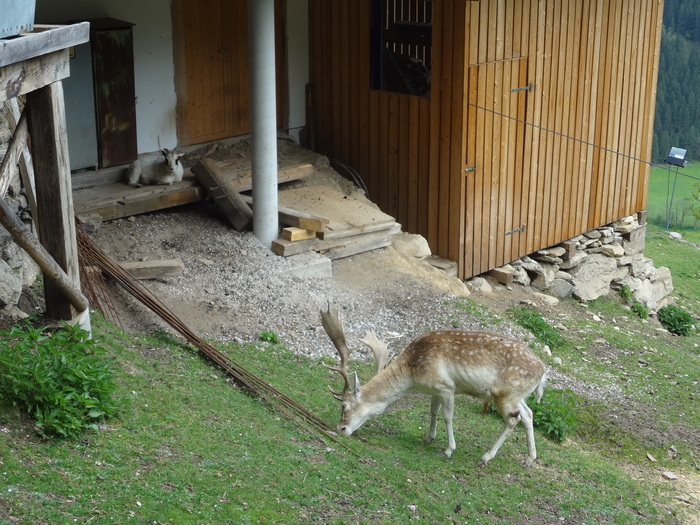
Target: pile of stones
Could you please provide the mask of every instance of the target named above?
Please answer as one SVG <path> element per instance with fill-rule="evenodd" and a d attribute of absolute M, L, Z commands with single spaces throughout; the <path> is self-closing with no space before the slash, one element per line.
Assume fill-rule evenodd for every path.
<path fill-rule="evenodd" d="M 590 301 L 627 286 L 636 300 L 649 308 L 653 312 L 666 305 L 673 288 L 670 270 L 666 267 L 656 268 L 652 260 L 644 256 L 646 225 L 646 212 L 641 212 L 589 231 L 559 244 L 537 252 L 489 272 L 489 276 L 504 284 L 517 283 L 534 288 L 558 298 L 575 297 L 582 301 Z"/>

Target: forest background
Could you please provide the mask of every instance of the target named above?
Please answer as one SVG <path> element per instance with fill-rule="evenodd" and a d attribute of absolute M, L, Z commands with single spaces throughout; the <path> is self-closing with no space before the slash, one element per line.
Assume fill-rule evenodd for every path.
<path fill-rule="evenodd" d="M 665 229 L 680 232 L 686 240 L 700 244 L 700 3 L 696 0 L 666 0 L 664 11 L 652 156 L 653 165 L 650 178 L 648 211 L 650 222 Z M 677 169 L 664 162 L 672 146 L 687 149 L 687 166 Z"/>

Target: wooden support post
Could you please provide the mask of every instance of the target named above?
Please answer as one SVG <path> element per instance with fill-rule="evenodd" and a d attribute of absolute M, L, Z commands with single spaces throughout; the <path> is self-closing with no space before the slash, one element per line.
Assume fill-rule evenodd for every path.
<path fill-rule="evenodd" d="M 76 236 L 68 151 L 64 101 L 62 83 L 59 81 L 38 89 L 27 94 L 27 110 L 36 183 L 37 214 L 39 239 L 47 251 L 78 289 L 80 285 Z M 63 295 L 60 288 L 51 279 L 45 279 L 46 314 L 51 318 L 65 320 L 72 320 L 77 313 Z"/>

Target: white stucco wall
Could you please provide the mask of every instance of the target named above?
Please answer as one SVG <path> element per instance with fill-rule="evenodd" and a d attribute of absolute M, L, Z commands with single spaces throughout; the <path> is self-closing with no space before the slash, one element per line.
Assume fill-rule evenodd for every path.
<path fill-rule="evenodd" d="M 177 143 L 176 118 L 176 97 L 174 81 L 172 22 L 170 0 L 41 0 L 37 0 L 35 23 L 62 23 L 102 17 L 110 17 L 134 23 L 134 45 L 136 105 L 138 152 L 145 153 L 155 151 L 162 147 L 174 147 Z M 308 0 L 287 0 L 287 21 L 288 99 L 287 104 L 289 133 L 298 140 L 300 130 L 305 124 L 305 92 L 309 77 L 308 26 Z"/>
<path fill-rule="evenodd" d="M 135 81 L 138 152 L 142 153 L 154 151 L 161 147 L 172 147 L 177 144 L 176 125 L 176 97 L 174 83 L 174 66 L 172 52 L 172 26 L 169 0 L 122 0 L 118 2 L 111 0 L 37 0 L 35 22 L 40 23 L 64 23 L 68 21 L 79 21 L 91 18 L 110 17 L 134 23 L 133 33 L 134 37 Z"/>

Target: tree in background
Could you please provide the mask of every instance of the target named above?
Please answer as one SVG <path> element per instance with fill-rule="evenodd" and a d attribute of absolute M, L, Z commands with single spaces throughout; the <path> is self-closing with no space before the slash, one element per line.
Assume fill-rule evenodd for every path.
<path fill-rule="evenodd" d="M 687 159 L 692 160 L 700 159 L 700 2 L 696 0 L 666 0 L 664 8 L 663 30 L 661 43 L 658 84 L 652 157 L 655 162 L 663 162 L 672 146 L 680 147 L 688 150 Z"/>

